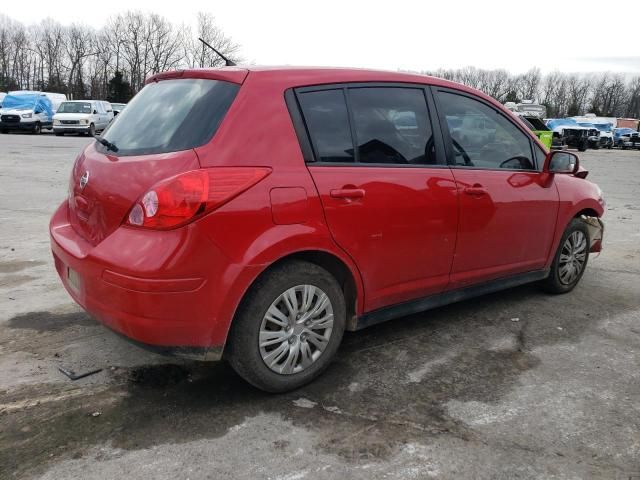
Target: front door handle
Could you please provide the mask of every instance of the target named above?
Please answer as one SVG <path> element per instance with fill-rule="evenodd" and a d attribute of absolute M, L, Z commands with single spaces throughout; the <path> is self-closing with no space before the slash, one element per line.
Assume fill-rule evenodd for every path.
<path fill-rule="evenodd" d="M 363 198 L 365 195 L 365 190 L 356 188 L 345 188 L 341 189 L 334 189 L 330 191 L 330 195 L 332 198 L 349 199 Z"/>
<path fill-rule="evenodd" d="M 474 196 L 478 196 L 487 194 L 487 192 L 486 188 L 479 184 L 476 184 L 470 187 L 465 187 L 463 191 L 466 194 Z"/>

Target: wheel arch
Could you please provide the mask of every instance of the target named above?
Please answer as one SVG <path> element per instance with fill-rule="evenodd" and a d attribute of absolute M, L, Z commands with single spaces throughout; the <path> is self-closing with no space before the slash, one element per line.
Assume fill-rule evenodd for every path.
<path fill-rule="evenodd" d="M 248 283 L 234 309 L 228 324 L 222 355 L 228 343 L 228 337 L 241 305 L 257 281 L 271 270 L 284 263 L 297 260 L 307 261 L 323 268 L 336 278 L 345 296 L 345 303 L 347 311 L 346 330 L 356 330 L 357 318 L 361 311 L 363 303 L 363 286 L 359 271 L 352 263 L 333 252 L 319 249 L 304 249 L 297 251 L 291 252 L 281 256 L 269 263 L 265 264 L 261 270 Z"/>
<path fill-rule="evenodd" d="M 591 208 L 584 208 L 576 213 L 572 218 L 578 218 L 582 216 L 583 215 L 588 216 L 599 217 L 601 216 L 595 209 Z"/>

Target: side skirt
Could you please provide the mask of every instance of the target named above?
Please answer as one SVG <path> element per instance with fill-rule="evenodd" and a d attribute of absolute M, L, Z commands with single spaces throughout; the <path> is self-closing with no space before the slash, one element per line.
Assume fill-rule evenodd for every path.
<path fill-rule="evenodd" d="M 464 300 L 533 282 L 547 278 L 550 270 L 546 269 L 525 273 L 503 278 L 456 290 L 448 291 L 434 295 L 368 312 L 358 317 L 355 331 L 380 323 L 396 318 L 410 315 Z"/>

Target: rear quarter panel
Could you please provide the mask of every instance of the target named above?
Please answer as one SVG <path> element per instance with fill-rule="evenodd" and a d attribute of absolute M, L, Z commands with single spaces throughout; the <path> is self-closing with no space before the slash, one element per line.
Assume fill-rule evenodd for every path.
<path fill-rule="evenodd" d="M 231 166 L 266 166 L 272 168 L 271 174 L 249 190 L 198 222 L 205 229 L 211 240 L 228 258 L 230 267 L 222 277 L 224 288 L 217 287 L 218 291 L 228 291 L 220 307 L 220 318 L 232 319 L 241 299 L 258 276 L 271 265 L 286 256 L 305 251 L 322 251 L 334 255 L 349 268 L 356 284 L 358 303 L 356 310 L 360 314 L 363 304 L 363 293 L 361 276 L 352 259 L 334 243 L 326 224 L 324 213 L 315 185 L 306 166 L 284 97 L 287 86 L 280 78 L 268 76 L 254 77 L 249 74 L 214 138 L 209 144 L 195 149 L 202 167 Z M 306 194 L 305 215 L 299 216 L 304 220 L 299 223 L 275 224 L 272 206 L 272 190 L 284 188 L 302 189 Z M 296 205 L 296 211 L 300 212 L 300 205 Z"/>

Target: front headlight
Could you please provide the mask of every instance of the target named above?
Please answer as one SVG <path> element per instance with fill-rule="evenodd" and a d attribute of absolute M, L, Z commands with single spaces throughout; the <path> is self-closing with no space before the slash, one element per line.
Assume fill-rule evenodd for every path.
<path fill-rule="evenodd" d="M 32 113 L 26 113 L 21 115 L 23 119 L 24 118 L 32 118 Z"/>
<path fill-rule="evenodd" d="M 56 125 L 60 125 L 60 121 L 56 119 L 54 119 L 53 124 Z"/>

